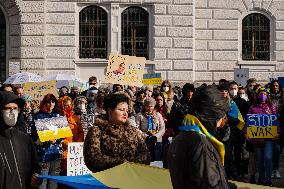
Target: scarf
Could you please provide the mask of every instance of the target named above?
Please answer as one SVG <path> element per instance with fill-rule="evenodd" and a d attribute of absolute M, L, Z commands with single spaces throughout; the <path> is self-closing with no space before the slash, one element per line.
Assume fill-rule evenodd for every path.
<path fill-rule="evenodd" d="M 203 124 L 198 120 L 198 118 L 192 115 L 188 114 L 184 119 L 182 124 L 179 128 L 180 131 L 192 131 L 197 133 L 202 136 L 207 138 L 209 141 L 215 148 L 220 156 L 222 164 L 224 165 L 225 149 L 224 144 L 216 139 L 212 134 L 210 134 Z"/>

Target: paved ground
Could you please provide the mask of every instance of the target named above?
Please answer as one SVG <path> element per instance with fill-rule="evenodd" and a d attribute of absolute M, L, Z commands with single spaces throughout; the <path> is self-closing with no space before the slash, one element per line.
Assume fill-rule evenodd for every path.
<path fill-rule="evenodd" d="M 284 150 L 281 155 L 280 166 L 280 170 L 279 170 L 282 177 L 280 178 L 282 179 L 273 179 L 273 183 L 275 187 L 277 187 L 284 188 Z"/>

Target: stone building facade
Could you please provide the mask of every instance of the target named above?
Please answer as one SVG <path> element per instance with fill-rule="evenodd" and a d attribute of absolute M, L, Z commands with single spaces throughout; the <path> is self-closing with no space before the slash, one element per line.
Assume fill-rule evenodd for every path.
<path fill-rule="evenodd" d="M 140 7 L 147 11 L 149 15 L 148 46 L 147 72 L 161 72 L 163 78 L 176 82 L 206 82 L 217 81 L 222 78 L 233 80 L 233 69 L 241 67 L 250 69 L 250 77 L 254 77 L 261 81 L 266 81 L 270 78 L 284 76 L 284 0 L 279 0 L 0 0 L 0 38 L 0 64 L 1 79 L 15 72 L 22 71 L 34 72 L 44 76 L 56 73 L 71 73 L 85 80 L 91 75 L 95 75 L 103 80 L 107 62 L 107 58 L 80 58 L 79 31 L 79 13 L 86 7 L 94 5 L 102 8 L 106 11 L 108 19 L 107 34 L 108 32 L 107 53 L 116 52 L 121 53 L 121 14 L 125 9 L 133 6 Z M 265 16 L 269 21 L 269 58 L 265 60 L 243 60 L 243 20 L 247 15 L 259 13 Z"/>

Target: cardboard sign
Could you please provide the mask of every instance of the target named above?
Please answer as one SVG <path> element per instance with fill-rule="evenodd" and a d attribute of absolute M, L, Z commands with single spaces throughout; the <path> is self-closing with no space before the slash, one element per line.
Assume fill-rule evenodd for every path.
<path fill-rule="evenodd" d="M 58 93 L 56 87 L 56 81 L 54 80 L 50 81 L 38 82 L 30 82 L 24 83 L 24 93 L 29 95 L 30 96 L 32 100 L 35 100 L 39 102 L 44 98 L 45 94 L 46 95 L 49 93 L 53 94 L 54 96 L 58 98 Z"/>
<path fill-rule="evenodd" d="M 154 73 L 152 74 L 144 74 L 143 77 L 143 84 L 148 85 L 160 84 L 162 83 L 161 74 L 162 73 Z"/>
<path fill-rule="evenodd" d="M 35 120 L 35 124 L 39 138 L 40 141 L 43 142 L 51 140 L 55 140 L 57 139 L 69 137 L 73 136 L 72 132 L 68 124 L 67 118 L 64 116 L 59 116 L 61 117 L 56 117 L 43 119 Z"/>
<path fill-rule="evenodd" d="M 92 173 L 86 166 L 84 161 L 83 152 L 83 147 L 84 143 L 82 142 L 75 142 L 71 143 L 68 143 L 68 147 L 67 162 L 67 176 L 73 176 L 84 175 Z"/>
<path fill-rule="evenodd" d="M 139 57 L 123 55 L 117 55 L 111 54 L 109 58 L 106 76 L 106 82 L 114 84 L 128 85 L 141 87 L 143 85 L 142 80 L 143 82 L 143 76 L 146 60 L 144 57 Z"/>
<path fill-rule="evenodd" d="M 248 114 L 247 117 L 247 134 L 248 138 L 252 139 L 259 138 L 275 138 L 277 135 L 277 129 L 279 125 L 278 116 L 274 114 Z"/>
<path fill-rule="evenodd" d="M 249 70 L 248 68 L 236 69 L 235 67 L 234 72 L 234 81 L 240 85 L 244 87 L 246 86 L 246 83 L 249 78 Z"/>

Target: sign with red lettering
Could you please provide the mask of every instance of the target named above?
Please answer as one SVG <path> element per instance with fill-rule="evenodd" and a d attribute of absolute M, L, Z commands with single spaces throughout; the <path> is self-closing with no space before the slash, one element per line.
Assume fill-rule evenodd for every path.
<path fill-rule="evenodd" d="M 274 138 L 277 136 L 278 132 L 279 123 L 278 116 L 274 114 L 248 114 L 247 119 L 247 134 L 248 138 L 252 139 L 261 138 Z"/>

